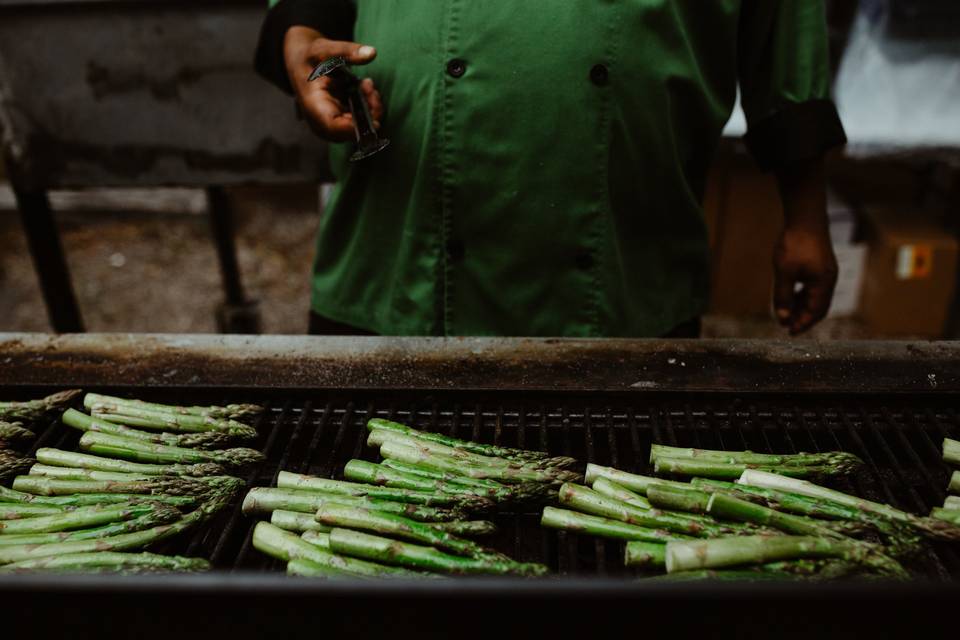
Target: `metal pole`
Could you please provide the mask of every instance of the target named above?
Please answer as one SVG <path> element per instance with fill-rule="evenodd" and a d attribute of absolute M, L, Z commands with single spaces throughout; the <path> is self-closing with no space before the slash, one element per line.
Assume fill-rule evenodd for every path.
<path fill-rule="evenodd" d="M 12 177 L 12 185 L 25 234 L 43 295 L 51 327 L 55 333 L 79 333 L 85 330 L 72 286 L 70 275 L 46 190 L 27 190 L 19 187 L 16 179 Z M 16 174 L 11 167 L 11 174 Z"/>
<path fill-rule="evenodd" d="M 237 259 L 232 212 L 227 194 L 222 186 L 209 186 L 207 192 L 210 224 L 221 273 L 225 300 L 217 309 L 217 320 L 218 330 L 222 333 L 260 333 L 260 316 L 258 302 L 254 300 L 248 300 L 244 293 Z"/>

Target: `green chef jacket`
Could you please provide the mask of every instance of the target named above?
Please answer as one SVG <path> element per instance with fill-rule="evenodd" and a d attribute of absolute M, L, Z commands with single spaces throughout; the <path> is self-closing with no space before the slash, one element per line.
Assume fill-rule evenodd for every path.
<path fill-rule="evenodd" d="M 377 47 L 376 61 L 354 71 L 374 79 L 387 108 L 380 132 L 392 140 L 388 150 L 355 164 L 347 161 L 353 145 L 332 145 L 330 156 L 337 186 L 321 219 L 313 277 L 312 309 L 330 319 L 382 334 L 438 335 L 657 336 L 702 313 L 708 301 L 708 246 L 701 203 L 707 171 L 739 86 L 749 126 L 747 144 L 762 165 L 769 168 L 819 155 L 845 139 L 830 95 L 824 8 L 819 0 L 282 0 L 272 5 L 262 32 L 255 65 L 264 75 L 289 92 L 282 59 L 282 37 L 289 25 L 309 25 L 336 39 L 350 39 Z"/>

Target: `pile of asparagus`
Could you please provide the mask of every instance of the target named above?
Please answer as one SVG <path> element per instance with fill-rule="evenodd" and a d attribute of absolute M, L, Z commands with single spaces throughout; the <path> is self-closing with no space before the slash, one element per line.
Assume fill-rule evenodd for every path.
<path fill-rule="evenodd" d="M 78 390 L 69 390 L 50 395 L 44 398 L 25 401 L 12 401 L 0 402 L 0 483 L 25 471 L 33 464 L 34 460 L 23 453 L 35 436 L 30 426 L 63 411 L 68 404 L 82 392 Z"/>
<path fill-rule="evenodd" d="M 764 454 L 747 451 L 726 451 L 672 447 L 655 443 L 651 448 L 649 461 L 654 466 L 654 474 L 709 478 L 723 480 L 736 480 L 746 470 L 760 470 L 795 478 L 818 479 L 849 475 L 863 467 L 863 461 L 854 454 L 838 451 L 820 453 Z"/>
<path fill-rule="evenodd" d="M 243 504 L 244 513 L 270 516 L 270 522 L 259 522 L 254 529 L 253 544 L 262 552 L 287 562 L 287 573 L 306 576 L 375 576 L 426 577 L 450 574 L 541 576 L 548 568 L 538 564 L 518 562 L 471 540 L 497 531 L 492 521 L 470 519 L 508 505 L 540 503 L 550 499 L 560 485 L 583 477 L 570 469 L 576 460 L 536 452 L 481 444 L 420 431 L 395 422 L 373 418 L 368 424 L 368 444 L 377 447 L 384 461 L 378 464 L 355 459 L 346 463 L 343 480 L 333 480 L 280 471 L 276 488 L 251 488 Z"/>
<path fill-rule="evenodd" d="M 592 488 L 568 484 L 560 488 L 559 500 L 564 509 L 545 507 L 541 522 L 548 527 L 627 541 L 625 549 L 625 565 L 669 573 L 668 579 L 825 579 L 857 575 L 903 579 L 910 576 L 900 562 L 922 551 L 924 539 L 960 541 L 960 527 L 932 518 L 924 518 L 798 479 L 755 469 L 745 469 L 736 482 L 696 477 L 685 483 L 644 476 L 592 464 L 587 466 L 586 481 Z"/>
<path fill-rule="evenodd" d="M 116 572 L 197 571 L 210 568 L 206 560 L 147 553 L 129 553 L 169 538 L 205 522 L 224 507 L 239 491 L 245 482 L 229 474 L 264 458 L 258 451 L 243 447 L 223 448 L 256 436 L 256 431 L 238 419 L 255 415 L 262 409 L 254 405 L 232 405 L 225 407 L 185 407 L 157 404 L 87 393 L 83 403 L 89 414 L 70 408 L 61 415 L 62 424 L 83 431 L 79 452 L 40 447 L 27 474 L 15 477 L 11 489 L 0 487 L 0 573 L 43 570 Z"/>
<path fill-rule="evenodd" d="M 936 507 L 931 510 L 931 516 L 960 526 L 960 498 L 956 495 L 948 495 L 942 507 Z M 960 467 L 960 441 L 944 437 L 943 446 L 943 460 L 949 464 Z M 955 494 L 960 494 L 960 470 L 954 470 L 950 478 L 947 490 Z"/>

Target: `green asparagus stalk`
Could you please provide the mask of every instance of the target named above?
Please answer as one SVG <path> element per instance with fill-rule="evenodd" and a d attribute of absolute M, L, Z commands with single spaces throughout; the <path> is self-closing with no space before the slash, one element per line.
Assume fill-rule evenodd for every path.
<path fill-rule="evenodd" d="M 243 501 L 242 510 L 244 514 L 267 514 L 275 510 L 283 510 L 314 514 L 324 505 L 330 503 L 369 508 L 404 516 L 421 522 L 448 521 L 460 519 L 463 514 L 459 509 L 446 509 L 360 497 L 321 493 L 314 491 L 257 487 L 249 491 Z"/>
<path fill-rule="evenodd" d="M 67 508 L 50 505 L 41 505 L 18 503 L 4 503 L 0 505 L 0 521 L 8 521 L 24 519 L 31 519 L 44 516 L 63 513 Z"/>
<path fill-rule="evenodd" d="M 103 405 L 112 405 L 118 407 L 132 407 L 156 412 L 203 416 L 220 419 L 239 419 L 247 417 L 255 417 L 262 413 L 264 409 L 262 406 L 254 404 L 231 404 L 224 406 L 181 406 L 147 402 L 140 400 L 123 398 L 99 394 L 87 393 L 84 398 L 84 406 L 89 410 L 94 410 Z"/>
<path fill-rule="evenodd" d="M 871 562 L 877 553 L 860 542 L 809 536 L 743 536 L 691 541 L 671 541 L 666 544 L 666 566 L 668 573 L 692 570 L 721 568 L 749 564 L 761 564 L 775 561 L 802 558 L 836 558 L 859 564 L 870 564 L 874 568 L 880 569 Z M 898 578 L 910 577 L 894 562 L 883 575 Z"/>
<path fill-rule="evenodd" d="M 0 573 L 69 572 L 78 571 L 89 572 L 149 573 L 166 572 L 197 572 L 210 570 L 210 563 L 204 559 L 146 553 L 90 552 L 80 553 L 22 561 L 0 567 Z"/>
<path fill-rule="evenodd" d="M 198 508 L 174 522 L 132 532 L 97 538 L 50 544 L 30 545 L 17 545 L 0 547 L 0 565 L 7 564 L 33 559 L 58 556 L 75 553 L 122 551 L 141 548 L 172 537 L 202 523 L 225 506 L 236 490 L 237 486 L 224 483 L 215 494 Z"/>
<path fill-rule="evenodd" d="M 371 419 L 366 427 L 371 430 L 377 429 L 391 431 L 444 445 L 479 455 L 506 459 L 524 463 L 534 462 L 553 467 L 564 468 L 576 464 L 576 459 L 563 457 L 552 457 L 546 453 L 542 452 L 480 444 L 475 442 L 462 440 L 434 433 L 419 431 L 408 426 L 396 422 L 380 419 Z"/>
<path fill-rule="evenodd" d="M 301 539 L 322 549 L 330 551 L 329 536 L 329 532 L 307 531 L 300 534 Z"/>
<path fill-rule="evenodd" d="M 328 565 L 324 565 L 304 559 L 296 559 L 288 562 L 287 567 L 287 575 L 292 576 L 315 578 L 327 578 L 340 577 L 363 578 L 368 576 L 360 576 Z"/>
<path fill-rule="evenodd" d="M 308 531 L 325 532 L 329 532 L 332 528 L 317 522 L 313 514 L 282 510 L 277 509 L 272 512 L 270 521 L 273 525 L 288 531 L 299 533 Z"/>
<path fill-rule="evenodd" d="M 211 485 L 204 480 L 180 477 L 155 477 L 149 480 L 122 482 L 86 480 L 63 480 L 55 478 L 26 476 L 18 476 L 12 485 L 15 490 L 45 496 L 62 496 L 83 493 L 118 493 L 187 496 L 204 496 L 210 491 Z"/>
<path fill-rule="evenodd" d="M 670 458 L 663 456 L 658 456 L 654 464 L 654 472 L 658 474 L 665 474 L 690 477 L 695 476 L 730 480 L 739 478 L 743 471 L 750 469 L 755 469 L 772 472 L 791 477 L 802 478 L 819 478 L 839 475 L 849 472 L 844 469 L 826 465 L 816 466 L 795 466 L 785 465 L 779 466 L 747 464 L 740 463 L 732 464 L 697 458 Z"/>
<path fill-rule="evenodd" d="M 943 445 L 943 460 L 951 464 L 960 465 L 960 441 L 948 438 L 944 438 Z"/>
<path fill-rule="evenodd" d="M 662 543 L 657 543 L 642 541 L 629 541 L 625 546 L 625 566 L 647 569 L 656 569 L 661 570 L 665 568 L 666 564 L 666 545 Z"/>
<path fill-rule="evenodd" d="M 691 539 L 691 537 L 661 529 L 655 529 L 625 523 L 618 520 L 589 515 L 570 510 L 548 507 L 544 508 L 541 520 L 542 526 L 549 528 L 606 538 L 625 540 L 636 540 L 649 542 L 662 543 L 674 539 Z"/>
<path fill-rule="evenodd" d="M 104 480 L 124 482 L 129 481 L 147 480 L 157 476 L 133 473 L 99 471 L 87 469 L 53 466 L 38 463 L 31 466 L 27 475 L 74 480 Z"/>
<path fill-rule="evenodd" d="M 736 531 L 719 523 L 712 524 L 689 518 L 682 514 L 670 513 L 655 509 L 642 509 L 607 497 L 587 487 L 566 483 L 559 490 L 559 502 L 579 511 L 643 527 L 666 530 L 672 532 L 697 537 L 703 537 L 724 535 Z"/>
<path fill-rule="evenodd" d="M 28 429 L 24 428 L 22 423 L 18 422 L 10 422 L 0 421 L 0 447 L 4 444 L 19 444 L 31 440 L 35 437 L 34 433 Z"/>
<path fill-rule="evenodd" d="M 643 509 L 651 509 L 651 502 L 645 497 L 633 492 L 626 488 L 606 478 L 596 478 L 592 484 L 593 490 L 603 495 Z"/>
<path fill-rule="evenodd" d="M 960 526 L 960 510 L 934 507 L 931 513 L 931 517 L 945 521 Z"/>
<path fill-rule="evenodd" d="M 198 498 L 191 496 L 183 496 L 124 494 L 100 493 L 53 496 L 35 495 L 0 487 L 0 508 L 4 507 L 4 503 L 13 502 L 25 504 L 49 505 L 63 507 L 74 507 L 144 501 L 157 502 L 177 507 L 186 508 L 195 506 Z"/>
<path fill-rule="evenodd" d="M 711 494 L 694 488 L 682 489 L 670 486 L 658 486 L 654 485 L 647 490 L 647 497 L 651 505 L 658 508 L 695 514 L 707 514 Z"/>
<path fill-rule="evenodd" d="M 26 472 L 35 461 L 33 458 L 25 457 L 7 449 L 0 449 L 0 481 L 3 481 L 10 477 Z"/>
<path fill-rule="evenodd" d="M 41 420 L 47 415 L 61 410 L 80 394 L 81 390 L 67 390 L 52 394 L 44 398 L 26 401 L 0 402 L 0 420 L 13 422 L 18 421 L 33 422 Z"/>
<path fill-rule="evenodd" d="M 781 490 L 830 501 L 843 505 L 908 526 L 924 535 L 943 540 L 952 541 L 960 541 L 960 529 L 948 523 L 930 518 L 922 518 L 887 505 L 874 502 L 823 487 L 808 481 L 790 478 L 775 474 L 748 469 L 741 477 L 738 484 Z"/>
<path fill-rule="evenodd" d="M 130 520 L 153 512 L 159 506 L 146 503 L 81 507 L 74 510 L 29 518 L 10 520 L 0 520 L 0 534 L 48 533 L 100 526 L 115 522 Z M 158 508 L 169 509 L 162 506 Z"/>
<path fill-rule="evenodd" d="M 560 470 L 551 470 L 521 469 L 506 467 L 483 467 L 466 464 L 457 459 L 425 452 L 421 449 L 387 441 L 381 445 L 380 452 L 383 457 L 396 459 L 411 464 L 419 464 L 440 470 L 475 478 L 495 480 L 506 483 L 539 482 L 553 484 L 578 480 L 582 477 L 577 473 Z"/>
<path fill-rule="evenodd" d="M 120 522 L 115 522 L 102 526 L 78 530 L 46 533 L 28 534 L 14 534 L 0 535 L 0 546 L 23 545 L 36 545 L 87 540 L 102 538 L 138 531 L 161 525 L 173 523 L 181 517 L 180 512 L 170 506 L 162 509 L 158 508 L 140 517 Z"/>
<path fill-rule="evenodd" d="M 682 489 L 689 488 L 689 483 L 673 481 L 630 473 L 609 467 L 602 466 L 591 463 L 586 468 L 585 482 L 591 486 L 600 478 L 604 478 L 635 493 L 645 496 L 648 488 L 653 485 L 662 486 L 675 486 Z"/>
<path fill-rule="evenodd" d="M 263 454 L 253 449 L 245 448 L 235 448 L 211 451 L 176 447 L 146 442 L 110 434 L 86 431 L 80 440 L 80 448 L 95 454 L 154 464 L 184 464 L 215 463 L 233 468 L 261 462 L 264 458 Z"/>
<path fill-rule="evenodd" d="M 333 528 L 348 528 L 368 531 L 390 537 L 398 538 L 428 545 L 457 555 L 475 558 L 480 558 L 497 555 L 487 551 L 475 543 L 402 516 L 344 505 L 326 504 L 316 513 L 316 521 Z"/>
<path fill-rule="evenodd" d="M 95 419 L 119 423 L 127 426 L 174 432 L 191 432 L 222 431 L 235 438 L 252 440 L 257 437 L 256 430 L 250 426 L 235 420 L 214 418 L 206 416 L 160 412 L 128 406 L 111 408 L 103 405 L 98 405 L 91 413 Z"/>
<path fill-rule="evenodd" d="M 215 449 L 228 446 L 235 438 L 225 431 L 210 431 L 191 433 L 174 433 L 141 431 L 124 425 L 103 420 L 99 420 L 74 409 L 67 409 L 61 418 L 63 424 L 85 432 L 92 431 L 111 434 L 154 443 L 180 447 L 208 449 Z"/>
<path fill-rule="evenodd" d="M 943 508 L 950 510 L 960 510 L 960 496 L 947 496 L 944 502 Z"/>
<path fill-rule="evenodd" d="M 459 506 L 464 509 L 483 510 L 493 506 L 489 500 L 471 493 L 456 494 L 446 494 L 438 491 L 434 492 L 408 488 L 393 488 L 373 485 L 380 483 L 363 484 L 327 479 L 281 471 L 277 478 L 277 487 L 370 498 L 430 506 Z M 360 463 L 373 467 L 377 466 L 361 461 L 350 461 L 345 469 L 345 476 L 350 480 L 362 479 L 346 470 L 351 467 L 351 463 Z"/>
<path fill-rule="evenodd" d="M 960 493 L 960 471 L 953 471 L 948 487 L 948 490 L 956 493 Z"/>
<path fill-rule="evenodd" d="M 43 464 L 55 466 L 102 471 L 145 475 L 198 476 L 224 475 L 225 471 L 219 464 L 208 462 L 184 465 L 178 464 L 146 464 L 67 451 L 50 448 L 39 448 L 35 454 L 38 461 Z"/>
<path fill-rule="evenodd" d="M 357 482 L 388 487 L 415 491 L 427 494 L 457 496 L 477 501 L 477 510 L 492 507 L 494 501 L 499 502 L 521 501 L 544 493 L 542 485 L 501 485 L 495 489 L 488 489 L 429 478 L 400 471 L 361 460 L 349 460 L 344 469 L 344 477 Z"/>
<path fill-rule="evenodd" d="M 467 464 L 483 467 L 500 467 L 518 469 L 547 470 L 564 468 L 566 465 L 559 467 L 539 461 L 519 462 L 515 460 L 476 454 L 459 448 L 452 447 L 432 441 L 389 430 L 373 428 L 369 434 L 367 442 L 368 446 L 379 447 L 387 441 L 417 449 L 426 454 L 443 456 L 451 459 L 455 459 Z M 563 460 L 573 460 L 567 458 Z"/>
<path fill-rule="evenodd" d="M 296 535 L 265 522 L 258 522 L 254 530 L 252 542 L 255 548 L 272 557 L 285 561 L 306 560 L 322 566 L 336 569 L 357 577 L 381 577 L 410 578 L 429 577 L 429 575 L 383 565 L 331 552 L 303 540 Z"/>
<path fill-rule="evenodd" d="M 847 474 L 863 467 L 863 461 L 855 455 L 845 452 L 839 452 L 783 454 L 764 454 L 747 451 L 724 451 L 675 447 L 652 444 L 649 460 L 653 464 L 660 458 L 680 458 L 693 459 L 724 464 L 736 464 L 757 465 L 763 467 L 798 466 L 829 467 L 836 468 L 835 475 Z"/>
<path fill-rule="evenodd" d="M 334 528 L 330 533 L 330 547 L 334 552 L 392 565 L 399 565 L 419 569 L 444 573 L 532 576 L 542 576 L 548 572 L 547 567 L 538 564 L 518 562 L 493 558 L 468 558 L 445 553 L 431 547 L 411 544 L 348 529 Z"/>
<path fill-rule="evenodd" d="M 492 480 L 469 478 L 458 474 L 441 471 L 420 465 L 406 463 L 396 460 L 386 459 L 381 462 L 380 466 L 392 469 L 410 475 L 444 481 L 453 484 L 494 490 L 508 488 L 508 486 Z"/>
<path fill-rule="evenodd" d="M 783 491 L 710 479 L 695 478 L 691 480 L 691 485 L 704 491 L 713 492 L 719 490 L 728 492 L 740 498 L 741 494 L 763 500 L 765 505 L 778 510 L 821 519 L 844 520 L 859 520 L 863 514 L 861 511 L 835 502 Z"/>

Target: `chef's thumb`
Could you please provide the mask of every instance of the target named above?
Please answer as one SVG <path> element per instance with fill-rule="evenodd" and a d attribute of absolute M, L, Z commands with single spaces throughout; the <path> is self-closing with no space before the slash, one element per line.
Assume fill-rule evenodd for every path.
<path fill-rule="evenodd" d="M 345 58 L 348 64 L 366 64 L 370 62 L 375 58 L 377 53 L 375 48 L 369 45 L 362 44 L 348 41 L 327 41 L 325 44 L 324 59 L 336 56 L 341 56 Z"/>

